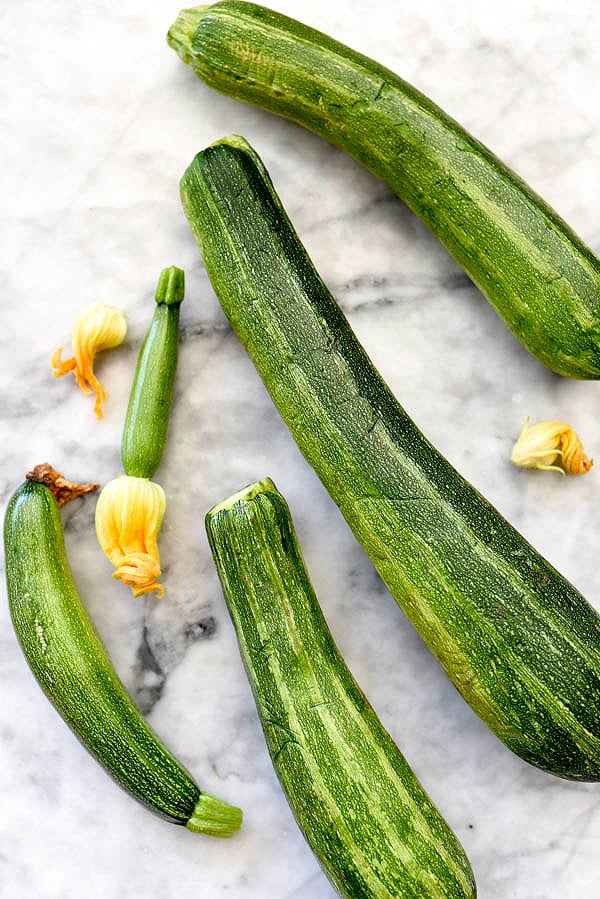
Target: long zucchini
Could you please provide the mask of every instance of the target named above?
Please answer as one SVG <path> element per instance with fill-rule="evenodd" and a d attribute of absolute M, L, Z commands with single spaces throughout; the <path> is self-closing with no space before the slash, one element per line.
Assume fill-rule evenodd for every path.
<path fill-rule="evenodd" d="M 342 896 L 354 899 L 405 897 L 461 899 L 477 895 L 471 869 L 457 838 L 439 814 L 396 745 L 382 725 L 339 654 L 320 609 L 306 571 L 287 504 L 269 478 L 243 490 L 211 509 L 205 520 L 211 549 L 238 637 L 242 658 L 251 684 L 271 758 L 296 820 L 323 868 Z"/>
<path fill-rule="evenodd" d="M 8 504 L 4 530 L 8 597 L 14 629 L 31 670 L 47 697 L 87 750 L 128 793 L 159 815 L 192 831 L 223 837 L 231 835 L 241 824 L 240 810 L 202 792 L 189 774 L 159 741 L 135 706 L 118 677 L 77 590 L 67 559 L 58 504 L 51 490 L 43 484 L 28 480 L 18 488 Z"/>
<path fill-rule="evenodd" d="M 600 378 L 600 260 L 539 196 L 485 147 L 421 93 L 383 66 L 301 23 L 252 3 L 225 0 L 214 5 L 184 10 L 169 31 L 168 42 L 205 82 L 222 92 L 296 121 L 343 149 L 383 180 L 429 227 L 478 286 L 518 339 L 541 361 L 560 374 L 586 379 Z"/>
<path fill-rule="evenodd" d="M 600 618 L 584 598 L 507 523 L 499 513 L 431 446 L 382 381 L 308 257 L 287 216 L 260 159 L 243 139 L 233 136 L 197 154 L 180 182 L 183 204 L 220 304 L 255 364 L 275 404 L 308 462 L 312 465 L 377 568 L 383 580 L 470 705 L 509 748 L 533 765 L 569 779 L 600 780 Z"/>

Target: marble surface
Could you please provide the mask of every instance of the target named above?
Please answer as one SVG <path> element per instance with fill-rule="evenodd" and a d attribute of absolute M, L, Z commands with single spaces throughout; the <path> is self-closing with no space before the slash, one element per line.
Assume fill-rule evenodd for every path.
<path fill-rule="evenodd" d="M 211 505 L 249 482 L 270 474 L 289 501 L 315 587 L 338 644 L 356 678 L 468 852 L 482 899 L 586 899 L 600 894 L 600 786 L 566 783 L 529 767 L 505 749 L 463 702 L 383 586 L 325 491 L 304 461 L 218 307 L 178 200 L 178 179 L 196 151 L 229 132 L 244 134 L 261 154 L 307 249 L 385 378 L 429 439 L 600 609 L 598 468 L 581 480 L 515 470 L 507 457 L 525 418 L 567 418 L 600 464 L 600 385 L 557 378 L 523 350 L 448 255 L 391 193 L 350 159 L 301 129 L 210 92 L 165 44 L 164 34 L 180 7 L 176 1 L 22 1 L 0 7 L 3 237 L 0 246 L 3 289 L 1 343 L 0 493 L 3 505 L 31 465 L 47 459 L 73 478 L 107 480 L 118 474 L 120 437 L 135 360 L 152 311 L 155 280 L 162 266 L 184 267 L 188 286 L 182 313 L 181 353 L 168 447 L 157 477 L 169 495 L 161 541 L 166 599 L 135 599 L 109 576 L 112 570 L 94 541 L 94 498 L 76 501 L 63 512 L 68 552 L 83 596 L 123 680 L 154 728 L 206 789 L 245 808 L 244 830 L 230 842 L 198 837 L 154 817 L 117 788 L 74 739 L 37 687 L 16 642 L 4 597 L 0 605 L 0 895 L 5 899 L 214 899 L 330 899 L 334 894 L 292 819 L 271 766 L 204 536 L 203 515 Z M 526 178 L 565 217 L 595 251 L 600 252 L 600 17 L 592 0 L 489 4 L 452 0 L 340 2 L 273 0 L 273 7 L 310 22 L 390 66 L 431 96 Z M 123 347 L 101 358 L 97 370 L 109 393 L 101 424 L 70 379 L 53 380 L 48 361 L 52 348 L 68 342 L 72 320 L 83 304 L 111 302 L 127 310 L 130 331 Z"/>

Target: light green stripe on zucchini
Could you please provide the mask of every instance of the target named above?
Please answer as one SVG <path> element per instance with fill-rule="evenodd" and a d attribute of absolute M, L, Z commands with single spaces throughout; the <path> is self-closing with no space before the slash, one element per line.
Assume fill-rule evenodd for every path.
<path fill-rule="evenodd" d="M 409 766 L 377 718 L 337 652 L 309 581 L 286 503 L 267 478 L 214 507 L 206 517 L 207 535 L 238 637 L 242 658 L 251 684 L 271 757 L 297 822 L 338 891 L 349 899 L 394 899 L 398 896 L 434 899 L 476 896 L 470 868 L 458 841 L 429 800 Z"/>
<path fill-rule="evenodd" d="M 285 213 L 264 168 L 254 151 L 238 137 L 219 142 L 197 155 L 182 179 L 182 200 L 214 288 L 231 323 L 254 362 L 300 449 L 318 474 L 391 591 L 470 705 L 507 746 L 527 761 L 558 776 L 591 781 L 600 779 L 600 618 L 583 597 L 474 490 L 429 443 L 383 383 L 309 259 Z"/>
<path fill-rule="evenodd" d="M 348 809 L 345 801 L 336 802 L 328 783 L 331 772 L 345 771 L 351 773 L 353 780 L 365 796 L 369 795 L 373 784 L 393 782 L 396 794 L 392 805 L 368 807 L 369 816 L 380 826 L 382 837 L 406 867 L 414 867 L 417 863 L 409 845 L 399 838 L 394 826 L 400 806 L 404 815 L 409 817 L 416 833 L 427 839 L 429 828 L 420 808 L 413 805 L 413 797 L 392 765 L 384 743 L 373 743 L 371 730 L 366 724 L 360 711 L 349 698 L 346 685 L 337 668 L 331 665 L 319 666 L 312 664 L 312 645 L 315 635 L 302 628 L 303 607 L 295 608 L 292 602 L 283 600 L 289 637 L 293 650 L 303 660 L 303 701 L 315 712 L 313 748 L 317 756 L 307 755 L 307 764 L 310 768 L 313 781 L 323 787 L 330 811 L 342 825 Z M 271 657 L 274 673 L 294 732 L 305 736 L 308 743 L 312 734 L 294 713 L 294 696 L 287 688 L 285 675 L 278 662 L 277 653 L 272 653 Z M 287 597 L 286 586 L 277 557 L 266 554 L 265 560 L 276 596 Z M 368 769 L 363 768 L 355 759 L 357 729 L 365 740 L 369 741 L 372 755 Z M 257 617 L 256 626 L 265 643 L 270 639 L 271 622 Z M 453 866 L 453 859 L 441 843 L 436 849 L 449 866 Z M 253 500 L 261 491 L 253 484 L 242 499 L 246 502 Z M 325 768 L 319 765 L 319 749 L 328 756 L 329 763 Z M 362 853 L 362 864 L 368 863 L 369 859 Z M 243 554 L 245 547 L 238 544 L 239 553 Z M 265 489 L 273 491 L 272 483 Z M 346 830 L 346 837 L 351 838 L 350 832 Z M 216 513 L 213 507 L 211 517 Z"/>
<path fill-rule="evenodd" d="M 201 79 L 221 92 L 259 106 L 301 124 L 352 155 L 392 188 L 436 235 L 490 301 L 512 332 L 543 363 L 565 376 L 596 379 L 600 377 L 600 261 L 564 221 L 510 169 L 425 96 L 385 67 L 319 32 L 292 19 L 252 3 L 223 0 L 217 4 L 184 10 L 169 31 L 168 42 Z"/>

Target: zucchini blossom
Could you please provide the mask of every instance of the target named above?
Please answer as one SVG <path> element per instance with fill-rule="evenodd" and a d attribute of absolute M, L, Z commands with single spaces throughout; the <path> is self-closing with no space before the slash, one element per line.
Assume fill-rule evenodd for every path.
<path fill-rule="evenodd" d="M 145 478 L 123 475 L 111 481 L 103 488 L 97 503 L 95 517 L 96 534 L 101 547 L 116 569 L 112 576 L 131 587 L 134 597 L 155 591 L 159 599 L 164 595 L 164 588 L 157 581 L 161 574 L 160 562 L 157 541 L 165 510 L 166 503 L 164 491 L 159 485 Z"/>
<path fill-rule="evenodd" d="M 522 431 L 512 450 L 511 457 L 512 463 L 519 467 L 558 471 L 562 474 L 583 474 L 589 471 L 593 464 L 584 451 L 581 441 L 573 428 L 563 422 L 552 421 L 540 422 L 531 426 L 528 417 Z"/>
<path fill-rule="evenodd" d="M 102 406 L 106 396 L 106 392 L 96 377 L 93 370 L 93 360 L 98 352 L 115 347 L 121 344 L 125 337 L 127 329 L 125 313 L 115 307 L 104 304 L 94 304 L 83 309 L 76 318 L 72 331 L 72 344 L 74 356 L 66 360 L 62 360 L 62 347 L 58 348 L 50 358 L 55 377 L 59 378 L 72 371 L 78 386 L 85 393 L 95 393 L 94 413 L 99 420 L 103 417 Z"/>

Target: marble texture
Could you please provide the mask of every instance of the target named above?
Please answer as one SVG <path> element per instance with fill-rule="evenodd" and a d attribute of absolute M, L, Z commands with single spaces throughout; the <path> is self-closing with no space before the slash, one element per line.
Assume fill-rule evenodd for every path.
<path fill-rule="evenodd" d="M 94 498 L 78 500 L 63 512 L 68 550 L 79 586 L 119 673 L 154 728 L 206 789 L 245 808 L 245 827 L 231 842 L 198 837 L 155 818 L 118 789 L 82 749 L 36 686 L 14 637 L 4 597 L 0 605 L 0 896 L 4 899 L 265 899 L 329 899 L 334 895 L 292 819 L 270 764 L 204 534 L 203 515 L 212 504 L 249 482 L 270 474 L 289 501 L 315 588 L 339 646 L 356 678 L 468 852 L 482 899 L 586 899 L 600 895 L 600 786 L 567 783 L 532 769 L 505 749 L 461 699 L 381 583 L 327 494 L 300 454 L 218 306 L 178 201 L 178 179 L 196 150 L 232 131 L 245 135 L 261 154 L 303 241 L 381 372 L 428 438 L 600 609 L 598 468 L 581 480 L 515 470 L 507 460 L 525 416 L 570 420 L 600 463 L 600 384 L 564 380 L 546 370 L 521 347 L 438 243 L 386 188 L 344 155 L 297 127 L 215 94 L 199 82 L 166 45 L 164 35 L 179 9 L 178 2 L 23 0 L 0 7 L 3 236 L 0 253 L 3 293 L 0 356 L 2 395 L 0 493 L 3 506 L 29 466 L 47 459 L 71 477 L 106 481 L 120 472 L 119 442 L 136 357 L 152 311 L 154 283 L 161 268 L 175 263 L 187 272 L 187 297 L 182 309 L 181 355 L 168 446 L 156 478 L 168 492 L 168 511 L 161 539 L 166 598 L 135 600 L 114 580 L 93 535 Z M 517 170 L 600 252 L 600 16 L 592 0 L 489 4 L 452 0 L 337 2 L 273 0 L 271 6 L 313 24 L 385 63 L 422 89 Z M 75 312 L 92 301 L 114 302 L 129 313 L 129 334 L 123 347 L 100 360 L 97 370 L 109 393 L 104 422 L 94 421 L 91 402 L 68 379 L 54 381 L 47 362 L 52 348 L 67 343 Z"/>

